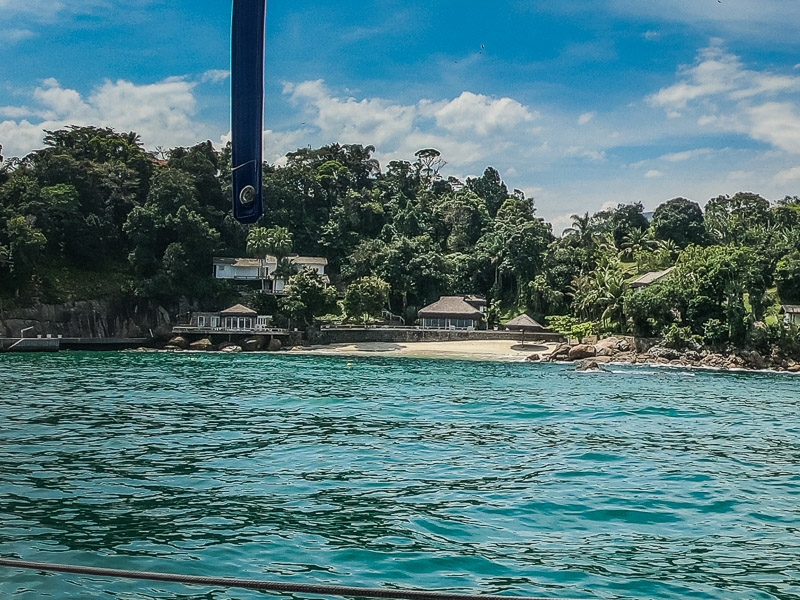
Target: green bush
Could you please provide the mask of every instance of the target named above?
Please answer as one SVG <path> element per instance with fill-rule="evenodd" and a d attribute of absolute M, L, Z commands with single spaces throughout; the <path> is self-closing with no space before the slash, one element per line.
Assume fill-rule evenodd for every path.
<path fill-rule="evenodd" d="M 693 334 L 690 327 L 686 326 L 682 327 L 674 322 L 670 327 L 666 329 L 663 335 L 664 339 L 664 345 L 670 348 L 679 349 L 699 349 L 701 346 L 701 337 Z"/>
<path fill-rule="evenodd" d="M 580 339 L 592 335 L 597 335 L 599 328 L 597 322 L 591 321 L 580 321 L 576 318 L 570 315 L 552 315 L 546 317 L 546 321 L 549 327 L 567 337 Z"/>
<path fill-rule="evenodd" d="M 712 318 L 707 320 L 703 325 L 703 332 L 705 340 L 712 346 L 719 346 L 725 343 L 728 338 L 728 328 L 727 324 L 716 318 Z"/>

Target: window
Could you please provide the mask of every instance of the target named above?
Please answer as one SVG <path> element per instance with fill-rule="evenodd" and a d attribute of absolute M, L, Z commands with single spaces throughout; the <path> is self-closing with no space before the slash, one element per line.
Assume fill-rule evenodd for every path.
<path fill-rule="evenodd" d="M 205 316 L 201 315 L 197 317 L 197 323 L 198 327 L 204 327 L 205 325 Z"/>

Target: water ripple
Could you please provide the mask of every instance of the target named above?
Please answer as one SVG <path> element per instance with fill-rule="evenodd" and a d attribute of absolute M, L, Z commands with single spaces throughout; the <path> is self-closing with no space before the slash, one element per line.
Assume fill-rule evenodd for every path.
<path fill-rule="evenodd" d="M 48 356 L 0 355 L 0 555 L 25 559 L 228 576 L 588 598 L 786 599 L 800 597 L 800 397 L 797 378 L 767 374 L 735 374 L 627 368 L 589 378 L 561 366 L 376 358 L 108 353 L 62 353 Z M 257 598 L 257 593 L 6 571 L 0 578 L 1 598 Z"/>

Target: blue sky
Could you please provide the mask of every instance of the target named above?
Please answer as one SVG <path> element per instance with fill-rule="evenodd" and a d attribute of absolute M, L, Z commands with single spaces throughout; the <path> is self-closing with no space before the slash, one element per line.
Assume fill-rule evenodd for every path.
<path fill-rule="evenodd" d="M 710 197 L 749 189 L 774 200 L 800 192 L 800 2 L 793 0 L 662 0 L 656 3 L 627 0 L 481 1 L 362 0 L 355 2 L 273 0 L 268 4 L 265 157 L 275 162 L 288 150 L 332 142 L 373 144 L 382 163 L 395 158 L 412 159 L 415 149 L 436 147 L 448 162 L 445 173 L 463 177 L 480 174 L 488 164 L 498 169 L 509 186 L 535 196 L 539 214 L 555 222 L 556 230 L 568 225 L 568 215 L 621 202 L 641 201 L 650 209 L 679 194 L 704 204 Z M 42 131 L 70 124 L 99 124 L 140 133 L 147 148 L 188 145 L 207 139 L 223 144 L 229 131 L 229 2 L 170 0 L 0 0 L 0 141 L 7 155 L 20 155 L 40 146 Z"/>

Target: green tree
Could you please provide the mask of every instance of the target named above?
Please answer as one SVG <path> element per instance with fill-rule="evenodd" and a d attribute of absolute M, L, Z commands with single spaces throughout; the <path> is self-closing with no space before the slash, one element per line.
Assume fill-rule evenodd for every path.
<path fill-rule="evenodd" d="M 22 216 L 18 216 L 9 220 L 6 226 L 6 234 L 9 241 L 7 249 L 8 260 L 12 277 L 16 287 L 16 294 L 19 295 L 20 290 L 30 279 L 44 259 L 47 240 L 43 233 L 35 228 Z"/>
<path fill-rule="evenodd" d="M 288 317 L 307 326 L 312 325 L 315 317 L 334 312 L 336 308 L 336 292 L 334 288 L 328 288 L 319 274 L 312 270 L 306 269 L 290 278 L 286 291 L 286 296 L 279 301 L 279 310 Z"/>
<path fill-rule="evenodd" d="M 390 288 L 388 283 L 377 277 L 364 277 L 355 281 L 348 286 L 343 302 L 344 313 L 350 318 L 361 319 L 366 323 L 370 317 L 380 318 L 389 296 Z"/>
<path fill-rule="evenodd" d="M 771 214 L 768 201 L 756 194 L 745 192 L 739 192 L 732 197 L 726 196 L 719 196 L 710 200 L 706 205 L 704 221 L 708 235 L 716 242 L 722 244 L 753 244 L 753 236 L 758 228 L 770 223 Z"/>
<path fill-rule="evenodd" d="M 609 224 L 616 248 L 622 249 L 622 245 L 626 237 L 630 236 L 635 230 L 645 230 L 649 227 L 649 223 L 643 213 L 643 205 L 639 202 L 630 204 L 619 204 L 610 215 Z"/>
<path fill-rule="evenodd" d="M 494 218 L 502 205 L 509 196 L 508 190 L 501 177 L 498 171 L 492 167 L 487 167 L 481 177 L 475 178 L 467 178 L 466 185 L 468 189 L 484 200 L 485 206 L 489 216 Z"/>
<path fill-rule="evenodd" d="M 796 250 L 779 261 L 775 273 L 775 279 L 781 300 L 785 303 L 800 303 L 800 251 Z"/>
<path fill-rule="evenodd" d="M 654 212 L 651 225 L 655 239 L 662 241 L 671 241 L 681 249 L 691 244 L 704 244 L 706 233 L 704 224 L 703 213 L 699 204 L 678 196 L 658 206 Z"/>

